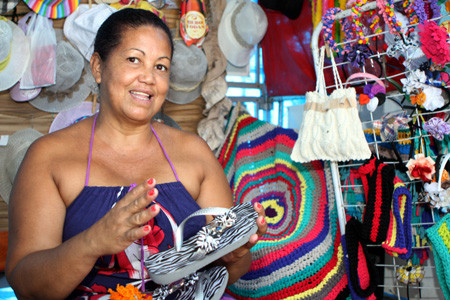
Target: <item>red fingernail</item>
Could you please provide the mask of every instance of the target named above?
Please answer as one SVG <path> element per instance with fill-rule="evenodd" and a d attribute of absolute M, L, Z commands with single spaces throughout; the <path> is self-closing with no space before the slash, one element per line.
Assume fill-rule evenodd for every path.
<path fill-rule="evenodd" d="M 154 189 L 153 189 L 149 191 L 148 194 L 149 196 L 153 196 L 155 193 Z"/>
<path fill-rule="evenodd" d="M 152 228 L 148 225 L 145 225 L 144 227 L 144 231 L 149 232 L 151 229 Z"/>
<path fill-rule="evenodd" d="M 262 206 L 259 202 L 256 204 L 256 205 L 259 210 Z"/>
<path fill-rule="evenodd" d="M 154 179 L 152 178 L 150 179 L 146 182 L 150 185 L 152 185 L 154 181 Z"/>
<path fill-rule="evenodd" d="M 151 209 L 154 213 L 156 210 L 156 205 L 152 205 L 151 208 Z"/>
<path fill-rule="evenodd" d="M 262 218 L 261 223 L 264 224 L 265 224 L 265 218 Z"/>

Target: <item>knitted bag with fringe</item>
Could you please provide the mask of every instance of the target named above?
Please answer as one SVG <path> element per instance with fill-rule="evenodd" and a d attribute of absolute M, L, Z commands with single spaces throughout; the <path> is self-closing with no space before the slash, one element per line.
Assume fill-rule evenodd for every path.
<path fill-rule="evenodd" d="M 294 130 L 281 128 L 259 120 L 244 113 L 230 118 L 226 141 L 218 152 L 218 157 L 232 188 L 235 203 L 260 202 L 265 209 L 268 228 L 266 233 L 251 250 L 253 258 L 249 272 L 228 289 L 229 294 L 239 299 L 334 299 L 348 296 L 347 280 L 343 258 L 343 252 L 337 227 L 337 214 L 330 170 L 329 165 L 319 161 L 303 164 L 293 162 L 289 157 L 298 135 Z"/>

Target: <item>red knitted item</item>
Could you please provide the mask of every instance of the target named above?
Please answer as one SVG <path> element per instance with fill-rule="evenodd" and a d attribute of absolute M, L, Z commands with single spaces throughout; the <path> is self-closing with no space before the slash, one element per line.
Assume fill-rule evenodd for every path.
<path fill-rule="evenodd" d="M 381 244 L 386 238 L 389 227 L 390 219 L 390 212 L 394 185 L 393 182 L 395 175 L 394 166 L 383 163 L 375 158 L 373 158 L 365 164 L 361 166 L 358 170 L 361 176 L 366 199 L 366 205 L 363 216 L 362 237 L 365 239 L 375 243 Z"/>

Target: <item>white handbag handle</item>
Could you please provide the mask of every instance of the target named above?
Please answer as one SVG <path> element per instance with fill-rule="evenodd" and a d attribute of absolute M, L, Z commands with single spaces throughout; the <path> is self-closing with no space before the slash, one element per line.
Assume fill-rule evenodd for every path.
<path fill-rule="evenodd" d="M 450 153 L 448 154 L 446 154 L 442 159 L 440 165 L 439 173 L 438 184 L 438 192 L 441 192 L 442 190 L 441 184 L 443 172 L 448 161 L 450 157 Z"/>
<path fill-rule="evenodd" d="M 319 66 L 319 70 L 320 74 L 317 74 L 316 87 L 316 91 L 320 94 L 327 95 L 326 90 L 326 86 L 324 74 L 324 69 L 325 51 L 326 47 L 322 46 L 320 50 Z M 339 75 L 336 63 L 331 49 L 329 51 L 332 67 L 334 79 L 336 87 L 337 88 L 344 89 L 343 84 Z"/>

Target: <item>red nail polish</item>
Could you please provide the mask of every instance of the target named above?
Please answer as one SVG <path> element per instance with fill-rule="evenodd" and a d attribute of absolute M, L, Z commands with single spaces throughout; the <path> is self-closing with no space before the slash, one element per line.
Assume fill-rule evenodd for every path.
<path fill-rule="evenodd" d="M 154 213 L 156 210 L 156 205 L 152 205 L 151 208 L 151 209 Z"/>
<path fill-rule="evenodd" d="M 149 225 L 145 225 L 144 227 L 144 231 L 149 232 L 150 232 L 151 228 Z"/>
<path fill-rule="evenodd" d="M 265 224 L 265 218 L 263 218 L 261 222 L 263 224 Z"/>
<path fill-rule="evenodd" d="M 153 189 L 149 191 L 148 194 L 149 196 L 153 196 L 155 193 L 154 189 Z"/>
<path fill-rule="evenodd" d="M 259 202 L 256 204 L 256 205 L 259 210 L 262 206 Z"/>
<path fill-rule="evenodd" d="M 150 185 L 152 185 L 154 181 L 154 179 L 152 178 L 150 179 L 146 182 Z"/>

